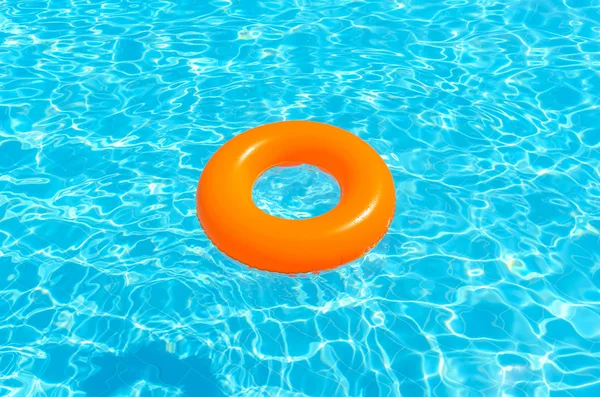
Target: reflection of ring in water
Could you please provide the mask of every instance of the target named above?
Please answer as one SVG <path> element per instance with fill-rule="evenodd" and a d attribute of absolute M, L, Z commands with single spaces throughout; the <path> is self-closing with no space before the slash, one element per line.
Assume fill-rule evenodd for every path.
<path fill-rule="evenodd" d="M 257 127 L 235 137 L 218 150 L 207 164 L 200 178 L 197 196 L 198 218 L 207 235 L 216 246 L 227 255 L 254 268 L 281 273 L 301 273 L 330 269 L 358 258 L 378 243 L 389 227 L 395 208 L 395 192 L 391 173 L 377 152 L 365 142 L 351 133 L 330 125 L 305 121 L 285 121 Z M 334 209 L 317 217 L 299 220 L 284 219 L 272 216 L 260 210 L 252 201 L 252 189 L 255 182 L 266 170 L 276 166 L 289 166 L 309 163 L 332 175 L 341 187 L 341 200 Z"/>

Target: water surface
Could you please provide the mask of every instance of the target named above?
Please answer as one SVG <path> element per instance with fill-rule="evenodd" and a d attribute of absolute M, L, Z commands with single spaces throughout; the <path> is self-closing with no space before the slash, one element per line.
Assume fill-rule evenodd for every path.
<path fill-rule="evenodd" d="M 0 357 L 0 396 L 439 396 L 600 396 L 600 7 L 593 0 L 263 1 L 7 1 L 0 8 Z M 195 216 L 195 186 L 205 163 L 220 146 L 236 134 L 265 123 L 291 119 L 314 120 L 342 127 L 368 141 L 381 155 L 393 173 L 397 191 L 397 213 L 389 233 L 369 255 L 348 265 L 319 275 L 288 277 L 249 270 L 216 251 L 203 233 Z M 340 192 L 332 181 L 305 168 L 270 174 L 258 183 L 253 198 L 266 211 L 286 217 L 305 217 L 324 212 L 336 204 Z"/>

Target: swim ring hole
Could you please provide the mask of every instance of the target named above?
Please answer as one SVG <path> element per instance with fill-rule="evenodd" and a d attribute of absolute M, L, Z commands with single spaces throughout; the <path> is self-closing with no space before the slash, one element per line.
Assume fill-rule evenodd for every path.
<path fill-rule="evenodd" d="M 339 202 L 341 195 L 341 190 L 336 178 L 312 165 L 303 164 L 296 166 L 277 166 L 269 169 L 258 178 L 253 187 L 252 196 L 254 204 L 267 214 L 286 219 L 302 219 L 314 217 L 325 214 L 334 208 Z"/>

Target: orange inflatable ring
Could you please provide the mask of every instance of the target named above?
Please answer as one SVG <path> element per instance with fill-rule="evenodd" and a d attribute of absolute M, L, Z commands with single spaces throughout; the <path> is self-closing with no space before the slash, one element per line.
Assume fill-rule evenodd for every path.
<path fill-rule="evenodd" d="M 360 257 L 377 244 L 389 227 L 395 208 L 395 190 L 391 173 L 377 152 L 361 139 L 342 129 L 326 124 L 304 121 L 284 121 L 257 127 L 235 137 L 222 146 L 207 163 L 199 181 L 197 197 L 197 214 L 205 233 L 217 248 L 232 258 L 251 267 L 279 273 L 303 273 L 331 269 Z M 254 204 L 252 197 L 253 185 L 263 172 L 275 166 L 291 166 L 300 164 L 313 165 L 330 174 L 338 181 L 341 189 L 341 198 L 337 206 L 325 214 L 312 218 L 297 220 L 279 218 L 265 213 Z"/>

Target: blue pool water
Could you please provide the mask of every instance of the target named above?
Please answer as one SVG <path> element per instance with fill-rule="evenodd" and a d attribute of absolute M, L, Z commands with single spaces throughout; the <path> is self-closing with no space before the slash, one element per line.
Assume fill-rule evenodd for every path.
<path fill-rule="evenodd" d="M 215 1 L 7 0 L 0 10 L 0 396 L 511 396 L 599 396 L 600 389 L 600 4 L 593 0 L 373 0 Z M 249 270 L 216 251 L 203 233 L 195 214 L 195 187 L 206 160 L 227 140 L 251 127 L 286 119 L 309 119 L 333 124 L 361 136 L 381 154 L 393 173 L 397 191 L 397 211 L 389 233 L 371 253 L 349 265 L 318 275 L 290 277 Z M 307 167 L 272 171 L 255 186 L 254 201 L 268 213 L 294 218 L 320 214 L 334 206 L 340 191 L 330 179 Z"/>

